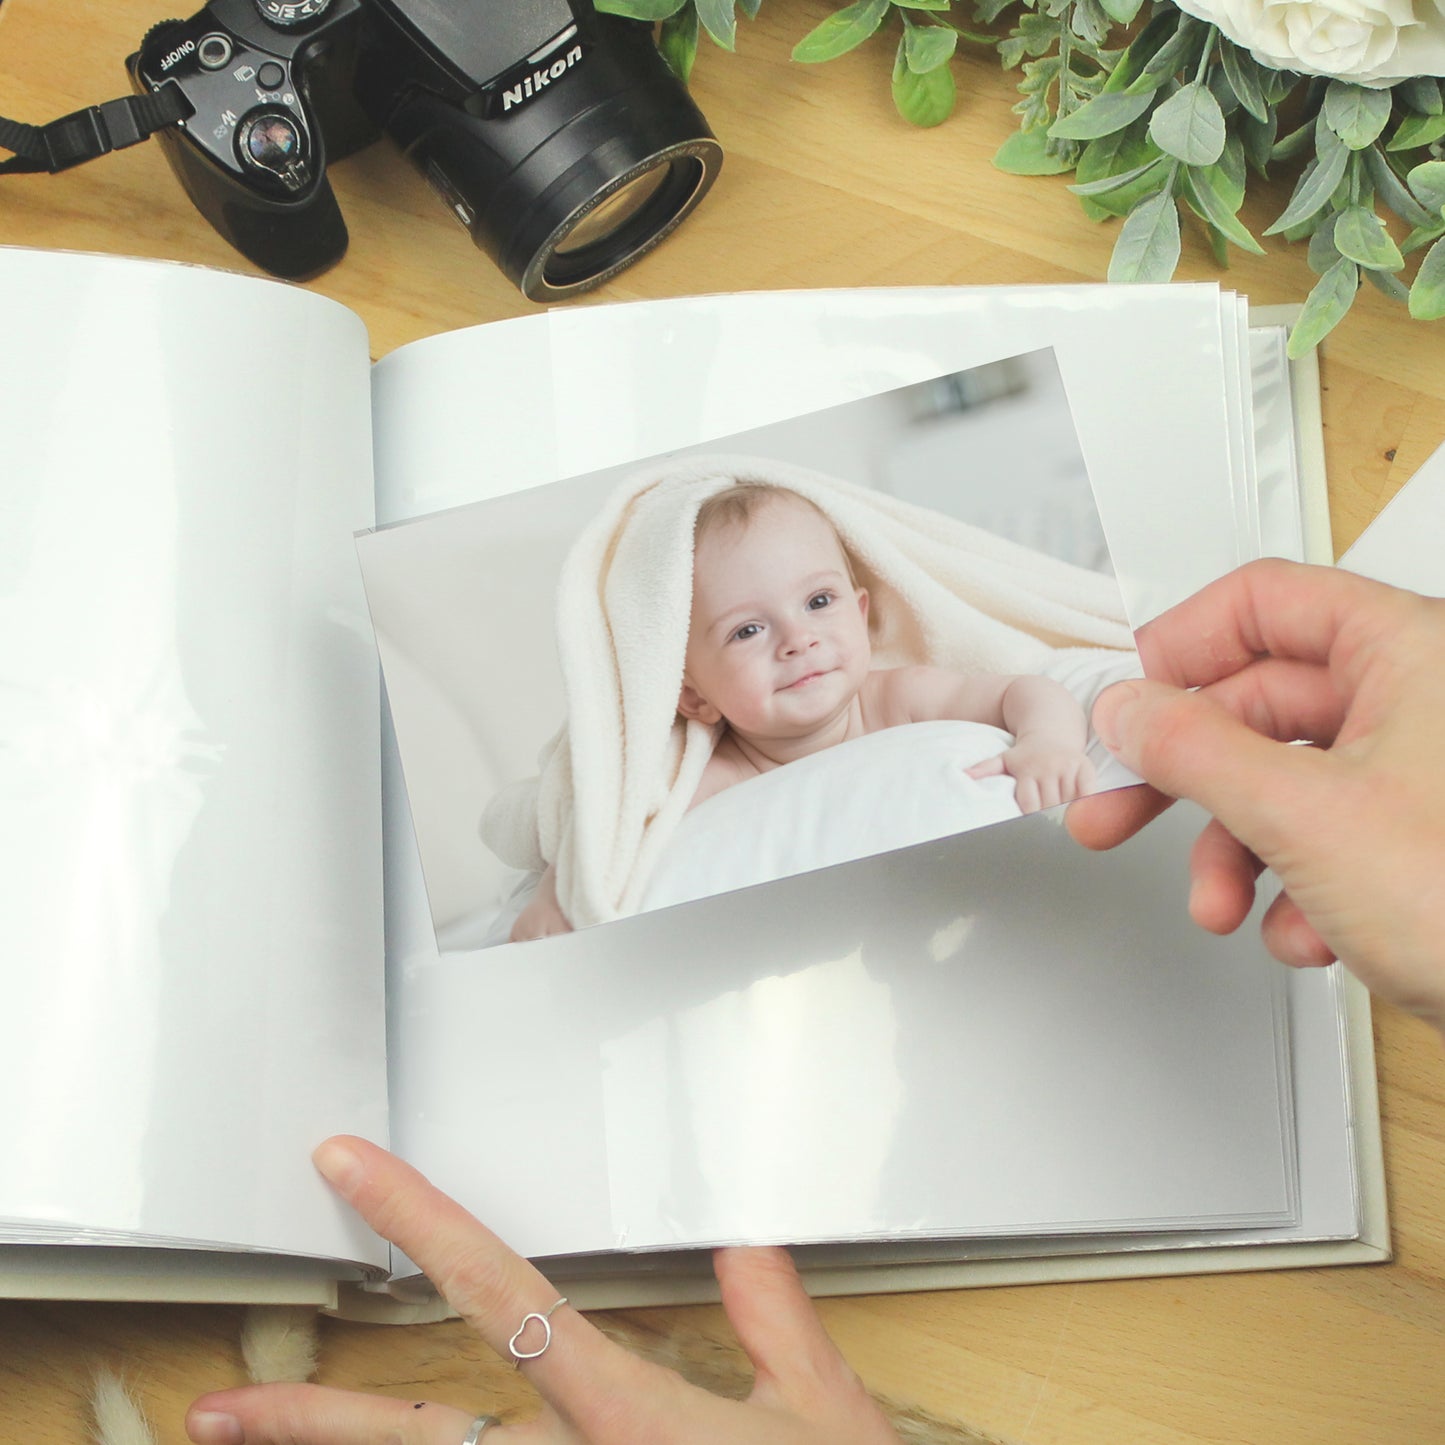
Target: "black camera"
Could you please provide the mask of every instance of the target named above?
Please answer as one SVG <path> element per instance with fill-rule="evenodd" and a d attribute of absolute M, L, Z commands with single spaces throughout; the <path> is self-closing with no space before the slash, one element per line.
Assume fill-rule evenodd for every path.
<path fill-rule="evenodd" d="M 530 299 L 549 302 L 599 284 L 655 245 L 698 203 L 716 177 L 723 153 L 699 111 L 657 51 L 647 24 L 595 12 L 587 0 L 213 0 L 192 18 L 154 26 L 127 64 L 137 92 L 153 95 L 174 82 L 194 113 L 157 133 L 191 200 L 223 237 L 264 270 L 297 280 L 338 262 L 347 245 L 347 231 L 327 177 L 327 162 L 341 159 L 385 132 L 393 138 L 480 245 Z"/>

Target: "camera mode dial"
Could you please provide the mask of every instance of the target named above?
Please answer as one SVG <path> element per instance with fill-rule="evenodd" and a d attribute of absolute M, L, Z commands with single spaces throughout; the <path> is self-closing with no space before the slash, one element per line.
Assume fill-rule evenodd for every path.
<path fill-rule="evenodd" d="M 274 26 L 289 29 L 320 18 L 330 7 L 334 0 L 254 0 L 257 10 L 263 19 Z"/>

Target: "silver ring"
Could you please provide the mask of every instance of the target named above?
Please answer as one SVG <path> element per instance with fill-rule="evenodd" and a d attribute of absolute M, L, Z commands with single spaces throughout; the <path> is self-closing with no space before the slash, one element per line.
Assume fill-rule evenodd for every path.
<path fill-rule="evenodd" d="M 492 1415 L 484 1415 L 476 1418 L 472 1423 L 460 1445 L 476 1445 L 480 1438 L 488 1428 L 501 1423 L 499 1417 Z"/>
<path fill-rule="evenodd" d="M 543 1313 L 531 1312 L 525 1315 L 518 1328 L 509 1340 L 507 1346 L 517 1368 L 524 1361 L 535 1360 L 545 1353 L 552 1341 L 551 1315 L 560 1307 L 568 1302 L 565 1297 L 560 1297 Z M 534 1350 L 523 1350 L 518 1346 L 531 1321 L 539 1322 L 543 1332 L 542 1343 Z"/>

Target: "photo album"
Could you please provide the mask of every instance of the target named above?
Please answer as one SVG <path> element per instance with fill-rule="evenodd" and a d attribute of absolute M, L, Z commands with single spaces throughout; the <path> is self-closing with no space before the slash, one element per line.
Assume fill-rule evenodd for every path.
<path fill-rule="evenodd" d="M 1268 959 L 1252 922 L 1223 940 L 1189 924 L 1187 856 L 1203 816 L 1180 804 L 1119 850 L 1089 854 L 1062 827 L 1072 799 L 1135 782 L 1094 736 L 1090 708 L 1109 683 L 1142 674 L 1132 629 L 1243 561 L 1267 554 L 1330 562 L 1314 360 L 1286 361 L 1286 321 L 1211 285 L 990 287 L 764 293 L 577 307 L 435 335 L 372 363 L 364 327 L 345 307 L 293 286 L 167 263 L 0 249 L 9 307 L 0 376 L 15 421 L 0 433 L 0 853 L 5 861 L 0 1046 L 0 1293 L 13 1296 L 306 1302 L 380 1320 L 435 1318 L 447 1310 L 412 1264 L 348 1213 L 310 1167 L 310 1149 L 332 1132 L 361 1133 L 406 1157 L 586 1307 L 712 1298 L 709 1247 L 741 1241 L 792 1245 L 815 1293 L 857 1292 L 1375 1260 L 1389 1256 L 1367 998 L 1339 968 L 1291 973 Z"/>

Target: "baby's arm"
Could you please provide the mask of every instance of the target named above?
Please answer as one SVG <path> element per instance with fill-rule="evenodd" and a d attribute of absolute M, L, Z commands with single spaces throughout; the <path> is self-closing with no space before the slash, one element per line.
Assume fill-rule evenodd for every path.
<path fill-rule="evenodd" d="M 1072 801 L 1091 791 L 1095 772 L 1086 755 L 1087 720 L 1081 705 L 1064 687 L 1049 679 L 1034 675 L 1020 675 L 1009 680 L 1003 694 L 1004 727 L 1015 735 L 1015 744 L 1000 755 L 969 769 L 969 775 L 976 778 L 1004 772 L 1016 779 L 1016 800 L 1021 811 L 1026 813 Z"/>
<path fill-rule="evenodd" d="M 573 931 L 572 926 L 562 911 L 557 897 L 555 865 L 549 865 L 543 874 L 535 894 L 517 917 L 510 935 L 511 941 L 523 941 Z"/>
<path fill-rule="evenodd" d="M 1089 791 L 1094 779 L 1093 769 L 1086 756 L 1087 720 L 1082 707 L 1062 685 L 1038 675 L 960 674 L 941 668 L 909 667 L 878 675 L 883 685 L 881 701 L 886 715 L 881 724 L 951 719 L 981 722 L 1001 727 L 1014 734 L 1015 742 L 1007 751 L 968 770 L 974 778 L 1006 773 L 1016 780 L 1016 800 L 1025 813 L 1071 801 Z"/>

